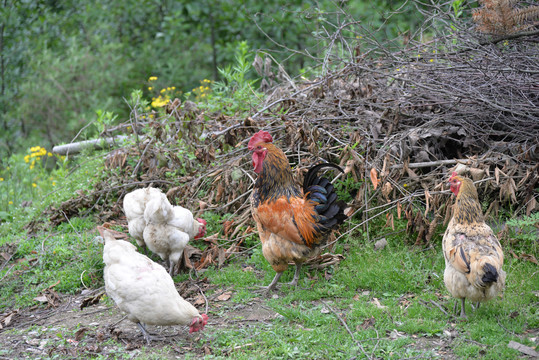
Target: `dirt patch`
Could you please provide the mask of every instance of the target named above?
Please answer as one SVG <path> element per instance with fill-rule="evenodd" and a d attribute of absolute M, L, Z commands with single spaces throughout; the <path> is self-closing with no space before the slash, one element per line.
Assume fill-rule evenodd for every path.
<path fill-rule="evenodd" d="M 211 347 L 202 340 L 207 336 L 201 333 L 189 334 L 187 326 L 147 326 L 148 330 L 152 336 L 151 346 L 147 346 L 138 327 L 127 319 L 110 300 L 105 301 L 80 309 L 83 302 L 102 293 L 103 289 L 92 290 L 73 296 L 62 296 L 61 304 L 55 308 L 32 307 L 13 312 L 9 325 L 0 330 L 0 358 L 18 358 L 47 356 L 74 357 L 83 358 L 97 356 L 113 357 L 117 354 L 125 354 L 126 349 L 132 357 L 143 354 L 157 354 L 162 358 L 177 358 L 187 354 L 206 355 L 211 353 Z M 211 316 L 205 331 L 211 332 L 212 328 L 239 327 L 270 321 L 279 315 L 264 305 L 265 299 L 255 298 L 242 305 L 217 299 L 228 291 L 218 291 L 208 298 L 211 310 L 226 309 L 226 316 L 222 317 Z M 189 293 L 191 297 L 185 298 L 192 302 L 197 302 L 197 293 Z M 200 311 L 204 311 L 204 306 L 199 306 Z"/>

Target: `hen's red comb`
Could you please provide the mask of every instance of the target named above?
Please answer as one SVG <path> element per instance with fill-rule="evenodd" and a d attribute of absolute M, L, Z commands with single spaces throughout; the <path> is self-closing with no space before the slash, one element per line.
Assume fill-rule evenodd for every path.
<path fill-rule="evenodd" d="M 261 130 L 253 135 L 250 140 L 248 144 L 248 148 L 250 151 L 254 149 L 255 144 L 259 142 L 271 143 L 273 142 L 273 138 L 272 137 L 268 132 Z"/>
<path fill-rule="evenodd" d="M 454 171 L 453 171 L 451 176 L 449 180 L 450 182 L 454 177 L 458 176 L 458 173 Z"/>

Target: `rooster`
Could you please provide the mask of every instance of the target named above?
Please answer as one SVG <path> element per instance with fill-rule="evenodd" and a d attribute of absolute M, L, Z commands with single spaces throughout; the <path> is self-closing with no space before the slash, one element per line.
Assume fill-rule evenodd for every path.
<path fill-rule="evenodd" d="M 126 313 L 129 320 L 137 324 L 149 345 L 151 337 L 143 324 L 156 325 L 190 325 L 189 333 L 202 330 L 207 323 L 208 316 L 200 313 L 195 307 L 180 296 L 175 287 L 173 280 L 163 267 L 145 256 L 137 252 L 134 245 L 126 241 L 116 240 L 109 231 L 103 230 L 103 236 L 105 243 L 103 254 L 103 260 L 105 264 L 104 273 L 105 288 L 107 293 L 114 301 L 119 308 Z"/>
<path fill-rule="evenodd" d="M 321 246 L 325 245 L 330 232 L 344 222 L 347 217 L 344 213 L 345 203 L 339 200 L 332 184 L 325 178 L 318 177 L 317 173 L 323 168 L 330 167 L 343 171 L 339 166 L 329 163 L 319 164 L 309 169 L 304 179 L 303 190 L 295 184 L 289 163 L 283 151 L 272 144 L 273 140 L 268 132 L 260 131 L 253 135 L 248 144 L 248 148 L 252 153 L 253 170 L 258 174 L 251 197 L 251 210 L 262 244 L 263 255 L 277 273 L 266 289 L 266 293 L 274 289 L 283 272 L 287 269 L 289 261 L 295 263 L 296 269 L 291 285 L 296 286 L 298 282 L 302 263 L 321 252 Z"/>
<path fill-rule="evenodd" d="M 487 301 L 503 291 L 505 284 L 506 273 L 502 269 L 504 255 L 501 247 L 491 228 L 485 223 L 478 198 L 476 189 L 472 181 L 453 172 L 449 181 L 450 189 L 456 195 L 453 216 L 443 237 L 443 250 L 446 266 L 444 274 L 444 283 L 454 298 L 461 299 L 461 317 L 466 318 L 465 305 L 465 299 L 475 302 L 478 308 L 480 302 Z"/>

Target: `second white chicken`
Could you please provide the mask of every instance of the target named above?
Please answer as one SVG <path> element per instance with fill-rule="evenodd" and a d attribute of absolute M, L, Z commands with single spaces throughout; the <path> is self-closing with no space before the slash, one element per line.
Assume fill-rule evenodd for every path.
<path fill-rule="evenodd" d="M 153 252 L 157 254 L 166 262 L 169 267 L 169 273 L 172 277 L 175 268 L 180 261 L 185 247 L 190 240 L 204 236 L 206 229 L 206 221 L 202 219 L 194 220 L 192 213 L 188 210 L 178 206 L 173 207 L 166 198 L 164 199 L 155 198 L 148 202 L 144 213 L 144 217 L 146 224 L 143 234 L 144 241 L 147 247 Z"/>

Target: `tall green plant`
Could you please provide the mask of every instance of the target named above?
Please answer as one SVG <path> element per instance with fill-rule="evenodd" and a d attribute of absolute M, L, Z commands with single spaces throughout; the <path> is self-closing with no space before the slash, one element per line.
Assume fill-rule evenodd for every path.
<path fill-rule="evenodd" d="M 234 65 L 230 65 L 218 70 L 224 80 L 215 82 L 212 87 L 212 93 L 208 96 L 207 108 L 213 111 L 222 111 L 229 114 L 234 114 L 251 111 L 260 103 L 261 95 L 255 90 L 257 79 L 250 79 L 248 75 L 251 68 L 252 56 L 249 55 L 249 47 L 246 41 L 242 41 L 237 44 Z"/>

